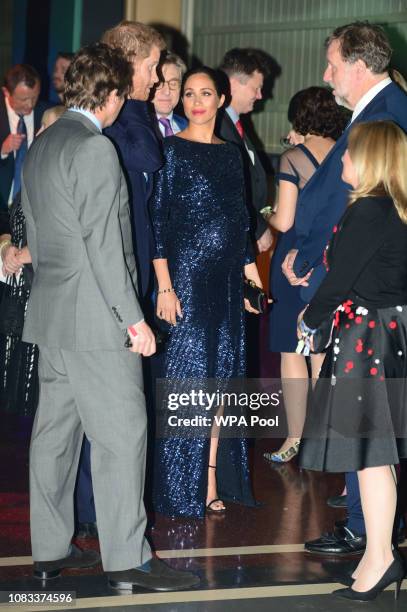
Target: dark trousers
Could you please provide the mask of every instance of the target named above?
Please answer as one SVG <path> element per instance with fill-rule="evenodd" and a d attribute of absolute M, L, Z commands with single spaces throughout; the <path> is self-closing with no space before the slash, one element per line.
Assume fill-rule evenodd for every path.
<path fill-rule="evenodd" d="M 75 519 L 76 523 L 91 523 L 96 522 L 95 508 L 92 483 L 90 459 L 90 443 L 84 435 L 75 489 Z"/>

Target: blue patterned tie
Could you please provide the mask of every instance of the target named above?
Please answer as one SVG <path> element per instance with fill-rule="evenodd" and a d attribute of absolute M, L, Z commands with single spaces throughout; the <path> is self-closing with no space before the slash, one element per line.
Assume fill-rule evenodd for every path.
<path fill-rule="evenodd" d="M 25 136 L 16 154 L 14 165 L 14 182 L 12 198 L 14 199 L 17 194 L 21 189 L 21 176 L 22 168 L 26 153 L 28 148 L 27 139 L 27 131 L 23 115 L 19 115 L 19 119 L 17 127 L 17 134 L 21 134 Z"/>

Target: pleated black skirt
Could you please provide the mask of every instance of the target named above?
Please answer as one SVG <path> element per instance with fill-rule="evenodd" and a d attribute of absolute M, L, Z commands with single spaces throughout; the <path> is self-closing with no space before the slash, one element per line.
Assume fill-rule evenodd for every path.
<path fill-rule="evenodd" d="M 368 467 L 397 464 L 402 457 L 407 457 L 407 305 L 376 309 L 348 301 L 338 311 L 331 344 L 328 350 L 308 411 L 299 458 L 301 468 L 331 472 L 355 471 Z"/>

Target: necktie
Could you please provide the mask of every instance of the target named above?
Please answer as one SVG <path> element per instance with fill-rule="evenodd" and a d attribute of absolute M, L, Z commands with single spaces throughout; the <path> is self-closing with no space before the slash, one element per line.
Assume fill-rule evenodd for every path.
<path fill-rule="evenodd" d="M 244 135 L 244 130 L 241 122 L 240 119 L 235 123 L 235 125 L 237 130 L 241 138 L 243 139 Z"/>
<path fill-rule="evenodd" d="M 27 131 L 23 115 L 19 115 L 19 119 L 17 127 L 17 134 L 21 134 L 26 135 L 20 147 L 16 153 L 14 164 L 14 181 L 12 198 L 14 199 L 17 194 L 21 189 L 21 176 L 22 168 L 26 153 L 28 148 L 27 139 Z"/>
<path fill-rule="evenodd" d="M 174 135 L 173 129 L 172 129 L 170 121 L 168 118 L 160 117 L 158 121 L 164 128 L 164 136 L 166 137 Z"/>

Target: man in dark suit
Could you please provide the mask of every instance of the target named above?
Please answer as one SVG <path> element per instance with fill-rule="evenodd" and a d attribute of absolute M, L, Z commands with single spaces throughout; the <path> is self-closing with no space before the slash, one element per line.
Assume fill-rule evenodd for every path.
<path fill-rule="evenodd" d="M 347 205 L 350 186 L 344 183 L 341 177 L 342 169 L 341 159 L 346 149 L 349 131 L 353 123 L 384 119 L 391 120 L 407 131 L 407 95 L 389 78 L 388 69 L 392 51 L 384 32 L 379 26 L 358 22 L 337 28 L 326 42 L 327 64 L 323 79 L 333 88 L 337 101 L 353 111 L 351 122 L 341 137 L 301 192 L 297 208 L 296 223 L 297 242 L 295 250 L 289 252 L 283 265 L 283 271 L 292 285 L 302 285 L 301 295 L 305 302 L 310 301 L 326 272 L 322 262 L 324 249 Z M 322 554 L 344 555 L 364 551 L 366 544 L 366 530 L 361 506 L 357 475 L 349 472 L 346 476 L 348 517 L 347 525 L 338 525 L 334 532 L 305 544 L 306 551 Z"/>
<path fill-rule="evenodd" d="M 27 64 L 17 64 L 8 70 L 4 78 L 4 85 L 0 94 L 0 140 L 1 148 L 0 171 L 0 208 L 6 210 L 20 190 L 21 170 L 26 153 L 32 142 L 36 133 L 41 126 L 41 117 L 47 106 L 44 102 L 38 102 L 41 86 L 39 73 L 33 67 Z"/>
<path fill-rule="evenodd" d="M 30 445 L 30 490 L 31 538 L 35 577 L 44 580 L 55 578 L 63 568 L 89 567 L 100 561 L 96 551 L 82 551 L 71 544 L 74 521 L 72 498 L 83 432 L 87 433 L 92 445 L 92 471 L 97 511 L 101 557 L 110 587 L 130 591 L 136 586 L 158 590 L 169 590 L 196 585 L 200 581 L 192 574 L 171 569 L 152 555 L 145 536 L 146 516 L 143 500 L 145 471 L 146 419 L 140 355 L 150 356 L 156 351 L 154 335 L 145 321 L 135 288 L 137 279 L 131 232 L 127 187 L 115 149 L 101 131 L 116 119 L 132 84 L 132 68 L 119 50 L 99 43 L 79 50 L 67 72 L 64 101 L 68 111 L 36 140 L 27 157 L 23 173 L 22 204 L 27 224 L 28 242 L 35 274 L 28 305 L 23 338 L 39 346 L 40 399 Z"/>
<path fill-rule="evenodd" d="M 186 71 L 186 66 L 179 56 L 170 52 L 166 56 L 161 66 L 162 80 L 156 85 L 152 102 L 157 120 L 158 127 L 160 136 L 164 138 L 175 134 L 187 127 L 188 121 L 184 118 L 174 113 L 174 109 L 178 106 L 180 95 L 182 78 Z"/>
<path fill-rule="evenodd" d="M 272 236 L 270 228 L 260 212 L 262 208 L 268 206 L 268 188 L 266 174 L 255 148 L 252 142 L 244 131 L 240 116 L 252 112 L 256 100 L 262 99 L 262 90 L 264 79 L 267 75 L 267 67 L 256 50 L 235 48 L 227 52 L 222 61 L 220 68 L 229 78 L 231 100 L 229 106 L 219 112 L 216 130 L 217 135 L 223 140 L 236 143 L 241 151 L 245 176 L 246 200 L 252 224 L 252 237 L 256 240 L 258 251 L 262 252 L 268 250 L 272 243 Z"/>
<path fill-rule="evenodd" d="M 133 61 L 133 89 L 120 114 L 118 120 L 104 132 L 111 139 L 117 150 L 127 180 L 132 211 L 134 241 L 140 296 L 146 299 L 143 305 L 151 308 L 151 297 L 153 282 L 152 260 L 153 252 L 153 237 L 148 205 L 153 186 L 153 175 L 163 164 L 161 150 L 148 108 L 147 103 L 152 87 L 158 82 L 157 69 L 161 54 L 165 47 L 165 42 L 159 33 L 149 26 L 140 23 L 127 21 L 121 23 L 109 30 L 103 35 L 102 40 L 113 47 L 119 48 Z"/>

